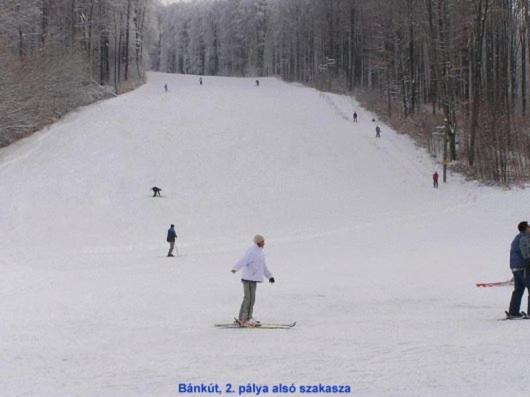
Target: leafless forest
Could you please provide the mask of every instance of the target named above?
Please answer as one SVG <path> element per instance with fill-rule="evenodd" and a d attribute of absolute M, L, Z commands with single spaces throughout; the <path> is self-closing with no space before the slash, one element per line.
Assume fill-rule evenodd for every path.
<path fill-rule="evenodd" d="M 530 176 L 529 108 L 530 40 L 529 0 L 205 0 L 163 5 L 158 0 L 23 0 L 0 2 L 0 147 L 38 129 L 78 106 L 133 88 L 144 80 L 144 65 L 164 72 L 206 75 L 255 76 L 279 76 L 288 81 L 296 81 L 325 90 L 355 94 L 367 108 L 375 111 L 398 130 L 412 135 L 443 162 L 483 181 L 510 184 L 526 181 Z"/>
<path fill-rule="evenodd" d="M 144 77 L 143 51 L 148 12 L 152 0 L 1 0 L 0 5 L 0 146 L 4 146 L 38 129 L 77 107 L 132 88 L 142 82 Z"/>
<path fill-rule="evenodd" d="M 368 108 L 376 111 L 397 129 L 411 134 L 422 144 L 439 154 L 440 160 L 484 181 L 506 184 L 522 182 L 530 177 L 529 106 L 529 0 L 219 0 L 174 4 L 162 8 L 158 15 L 159 42 L 153 54 L 153 66 L 161 71 L 196 74 L 248 76 L 277 75 L 289 81 L 297 81 L 323 89 L 341 92 L 354 92 Z"/>

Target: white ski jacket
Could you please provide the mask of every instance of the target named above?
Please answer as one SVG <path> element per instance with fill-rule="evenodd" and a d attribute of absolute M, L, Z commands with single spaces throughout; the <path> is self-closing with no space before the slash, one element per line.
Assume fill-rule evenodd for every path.
<path fill-rule="evenodd" d="M 234 266 L 232 270 L 238 271 L 242 269 L 242 280 L 262 282 L 265 276 L 269 280 L 272 276 L 266 265 L 263 249 L 255 245 L 247 250 L 245 254 Z"/>

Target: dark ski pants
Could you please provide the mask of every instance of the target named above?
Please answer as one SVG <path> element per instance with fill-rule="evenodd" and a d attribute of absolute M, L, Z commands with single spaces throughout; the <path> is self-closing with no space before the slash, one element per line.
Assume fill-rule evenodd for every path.
<path fill-rule="evenodd" d="M 168 253 L 168 257 L 169 256 L 173 255 L 173 251 L 175 246 L 175 241 L 171 241 L 173 242 L 169 242 L 170 246 Z"/>
<path fill-rule="evenodd" d="M 255 297 L 257 285 L 257 282 L 253 281 L 242 280 L 244 295 L 239 314 L 239 320 L 244 322 L 252 318 L 253 308 L 255 301 Z"/>
<path fill-rule="evenodd" d="M 434 180 L 433 182 L 433 186 L 434 188 L 438 188 L 438 180 Z"/>
<path fill-rule="evenodd" d="M 520 308 L 522 299 L 525 289 L 529 289 L 530 294 L 530 270 L 528 267 L 523 270 L 513 272 L 514 280 L 514 288 L 511 299 L 510 303 L 509 312 L 512 315 L 516 315 L 520 312 Z M 530 296 L 529 294 L 527 312 L 530 311 Z"/>

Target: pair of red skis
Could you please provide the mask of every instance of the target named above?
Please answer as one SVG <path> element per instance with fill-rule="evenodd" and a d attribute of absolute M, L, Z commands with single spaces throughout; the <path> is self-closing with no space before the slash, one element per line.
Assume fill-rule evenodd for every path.
<path fill-rule="evenodd" d="M 500 282 L 479 283 L 476 284 L 476 287 L 495 287 L 508 286 L 512 286 L 514 283 L 512 277 L 512 279 Z"/>

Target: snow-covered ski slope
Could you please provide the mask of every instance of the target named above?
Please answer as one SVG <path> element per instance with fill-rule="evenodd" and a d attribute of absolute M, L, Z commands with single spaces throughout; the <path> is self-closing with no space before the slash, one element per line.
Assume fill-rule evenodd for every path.
<path fill-rule="evenodd" d="M 328 94 L 269 78 L 256 87 L 253 79 L 207 78 L 201 87 L 196 76 L 149 74 L 149 83 L 134 92 L 84 108 L 29 138 L 0 151 L 0 396 L 176 396 L 178 383 L 334 384 L 351 386 L 354 396 L 527 396 L 526 368 L 528 363 L 530 322 L 499 321 L 508 305 L 511 288 L 477 289 L 474 282 L 509 279 L 508 252 L 518 221 L 530 218 L 528 191 L 485 188 L 450 174 L 450 183 L 433 190 L 430 177 L 436 167 L 425 152 L 381 123 L 383 138 L 376 140 L 373 116 L 348 97 Z M 239 277 L 228 271 L 258 232 L 267 237 L 266 255 L 277 284 L 258 286 L 255 317 L 266 322 L 298 322 L 291 330 L 235 330 L 215 328 L 212 324 L 229 321 L 238 313 L 242 292 Z M 180 257 L 167 259 L 165 235 L 170 223 L 176 224 Z M 162 187 L 162 198 L 151 198 L 151 186 Z M 349 119 L 354 109 L 359 115 L 358 125 Z"/>

